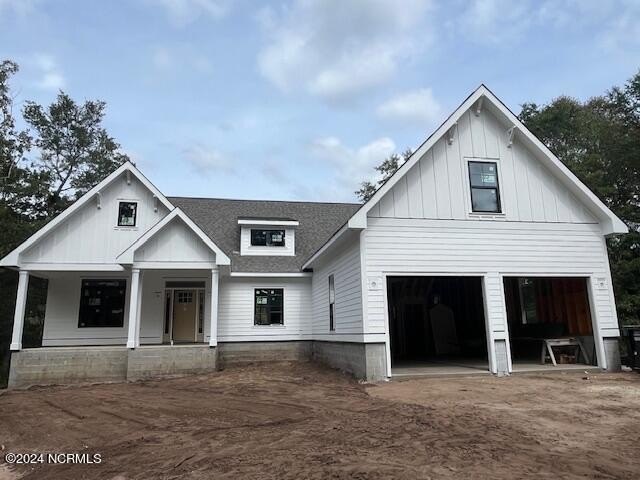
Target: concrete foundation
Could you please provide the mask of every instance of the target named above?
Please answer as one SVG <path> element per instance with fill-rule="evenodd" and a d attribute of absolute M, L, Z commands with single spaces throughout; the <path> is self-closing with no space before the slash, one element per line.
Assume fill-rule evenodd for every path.
<path fill-rule="evenodd" d="M 496 372 L 498 376 L 508 375 L 509 372 L 508 367 L 508 357 L 509 353 L 507 351 L 506 341 L 504 339 L 495 340 L 496 367 Z"/>
<path fill-rule="evenodd" d="M 129 350 L 126 378 L 131 381 L 142 379 L 184 374 L 193 374 L 210 372 L 216 370 L 218 353 L 216 348 L 212 348 L 207 345 L 178 345 L 170 347 L 162 346 L 142 346 L 133 350 Z"/>
<path fill-rule="evenodd" d="M 11 360 L 8 384 L 8 388 L 21 387 L 27 387 L 32 385 L 65 384 L 83 382 L 98 382 L 121 381 L 126 379 L 127 369 L 127 349 L 123 347 L 43 347 L 23 350 L 11 353 Z"/>
<path fill-rule="evenodd" d="M 351 374 L 360 379 L 365 379 L 369 381 L 378 381 L 386 378 L 386 356 L 384 343 L 377 343 L 367 344 L 359 343 L 314 341 L 312 347 L 312 358 L 314 360 L 340 370 Z"/>
<path fill-rule="evenodd" d="M 218 344 L 219 354 L 219 361 L 221 367 L 251 363 L 282 361 L 308 361 L 311 357 L 311 341 L 281 341 L 279 342 L 226 342 Z"/>
<path fill-rule="evenodd" d="M 621 370 L 621 361 L 619 347 L 619 338 L 603 338 L 606 359 L 607 361 L 607 371 L 612 372 L 617 372 Z"/>

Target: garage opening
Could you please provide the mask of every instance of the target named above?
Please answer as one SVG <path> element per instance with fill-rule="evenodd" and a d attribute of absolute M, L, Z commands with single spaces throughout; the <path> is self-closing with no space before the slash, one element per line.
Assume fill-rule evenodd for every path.
<path fill-rule="evenodd" d="M 589 302 L 589 296 L 586 278 L 563 277 L 559 278 L 535 277 L 506 277 L 504 281 L 505 295 L 513 368 L 513 372 L 554 368 L 580 368 L 596 365 L 597 361 Z"/>
<path fill-rule="evenodd" d="M 482 282 L 481 277 L 398 276 L 387 278 L 389 325 L 392 375 L 438 374 L 449 373 L 487 373 L 489 369 L 488 363 Z"/>

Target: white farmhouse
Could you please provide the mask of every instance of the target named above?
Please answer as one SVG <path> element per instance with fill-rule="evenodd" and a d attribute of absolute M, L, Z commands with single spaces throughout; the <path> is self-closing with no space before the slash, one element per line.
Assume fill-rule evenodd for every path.
<path fill-rule="evenodd" d="M 312 358 L 371 381 L 402 374 L 472 372 L 503 374 L 533 369 L 586 368 L 617 369 L 619 332 L 605 237 L 627 232 L 626 226 L 517 120 L 516 116 L 483 85 L 473 92 L 365 204 L 257 201 L 165 197 L 131 163 L 126 163 L 2 260 L 0 266 L 20 270 L 11 351 L 10 387 L 57 382 L 133 379 L 166 374 L 207 371 L 229 363 Z M 21 348 L 27 287 L 30 275 L 49 279 L 42 348 Z"/>

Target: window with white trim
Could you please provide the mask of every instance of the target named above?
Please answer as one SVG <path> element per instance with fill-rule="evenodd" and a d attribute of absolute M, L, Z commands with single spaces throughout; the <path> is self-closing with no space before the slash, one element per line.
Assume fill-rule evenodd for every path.
<path fill-rule="evenodd" d="M 123 327 L 124 323 L 124 312 L 126 293 L 126 280 L 122 279 L 88 279 L 82 280 L 78 324 L 78 328 L 117 327 Z"/>
<path fill-rule="evenodd" d="M 485 161 L 468 161 L 472 209 L 473 213 L 501 213 L 501 208 L 499 186 L 497 162 Z"/>
<path fill-rule="evenodd" d="M 334 275 L 332 274 L 328 276 L 329 290 L 329 331 L 335 331 L 335 317 L 334 319 L 335 311 L 335 284 Z"/>
<path fill-rule="evenodd" d="M 136 227 L 137 207 L 137 203 L 128 201 L 119 201 L 118 215 L 118 219 L 117 226 L 122 227 Z"/>
<path fill-rule="evenodd" d="M 283 325 L 283 288 L 278 288 L 272 289 L 270 288 L 260 289 L 256 288 L 254 299 L 255 304 L 254 319 L 254 325 L 260 326 L 277 325 Z"/>
<path fill-rule="evenodd" d="M 251 246 L 285 247 L 285 230 L 281 229 L 274 230 L 272 229 L 267 230 L 257 229 L 251 229 Z"/>

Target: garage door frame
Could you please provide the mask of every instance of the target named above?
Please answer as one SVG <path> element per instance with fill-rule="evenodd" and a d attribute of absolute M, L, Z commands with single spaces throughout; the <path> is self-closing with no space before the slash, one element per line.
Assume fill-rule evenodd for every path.
<path fill-rule="evenodd" d="M 503 287 L 501 290 L 502 294 L 502 302 L 504 310 L 505 320 L 506 318 L 506 305 L 504 289 L 504 277 L 532 277 L 555 278 L 584 278 L 586 282 L 587 291 L 594 342 L 596 349 L 596 364 L 599 368 L 606 369 L 607 367 L 606 356 L 604 352 L 604 338 L 600 331 L 598 314 L 594 299 L 595 283 L 595 278 L 593 274 L 585 273 L 572 273 L 568 272 L 562 273 L 543 273 L 505 272 L 500 274 L 500 282 Z M 512 355 L 509 342 L 508 347 L 509 373 L 512 373 Z M 505 321 L 507 341 L 508 343 L 510 336 L 508 322 Z"/>
<path fill-rule="evenodd" d="M 389 315 L 388 290 L 388 277 L 472 277 L 479 278 L 481 282 L 482 295 L 485 324 L 485 332 L 487 344 L 487 350 L 488 370 L 493 373 L 497 373 L 495 345 L 489 318 L 486 297 L 486 282 L 487 272 L 400 272 L 394 271 L 392 272 L 382 272 L 383 286 L 385 334 L 385 347 L 386 357 L 387 377 L 392 377 L 391 364 L 390 323 Z M 508 358 L 510 359 L 510 350 L 507 337 Z"/>

